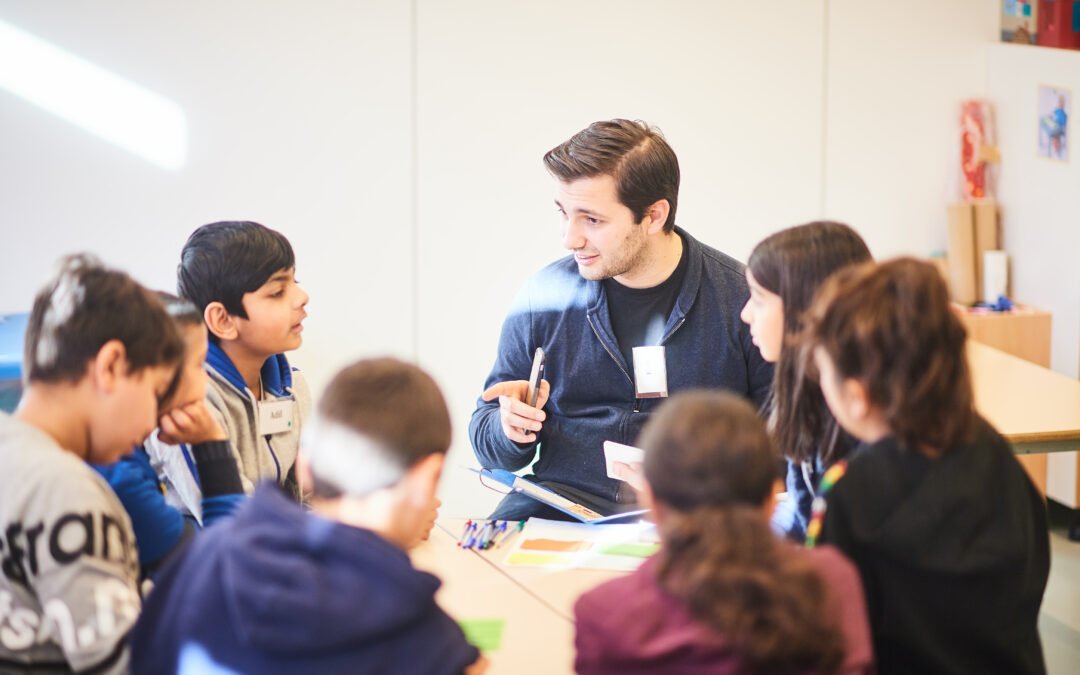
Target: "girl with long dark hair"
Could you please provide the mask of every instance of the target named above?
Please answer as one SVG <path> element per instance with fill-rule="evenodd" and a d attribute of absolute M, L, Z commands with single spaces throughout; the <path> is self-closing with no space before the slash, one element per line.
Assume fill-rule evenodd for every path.
<path fill-rule="evenodd" d="M 765 360 L 776 363 L 773 387 L 767 408 L 770 429 L 786 462 L 787 499 L 779 505 L 773 517 L 774 528 L 797 541 L 803 540 L 810 518 L 812 501 L 826 469 L 849 452 L 854 443 L 840 428 L 828 410 L 817 383 L 806 375 L 807 357 L 799 342 L 803 316 L 820 285 L 833 273 L 847 266 L 871 260 L 870 252 L 861 237 L 847 225 L 829 221 L 817 221 L 779 231 L 755 246 L 747 265 L 747 277 L 752 294 L 740 316 L 750 327 L 753 339 Z"/>

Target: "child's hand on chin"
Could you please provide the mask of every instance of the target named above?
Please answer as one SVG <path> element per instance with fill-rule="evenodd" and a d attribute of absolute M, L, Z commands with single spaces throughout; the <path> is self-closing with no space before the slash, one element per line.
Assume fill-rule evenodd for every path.
<path fill-rule="evenodd" d="M 227 440 L 227 437 L 203 400 L 200 400 L 171 410 L 159 419 L 159 430 L 158 437 L 162 442 L 173 445 L 184 443 L 191 444 L 197 444 L 212 441 Z"/>

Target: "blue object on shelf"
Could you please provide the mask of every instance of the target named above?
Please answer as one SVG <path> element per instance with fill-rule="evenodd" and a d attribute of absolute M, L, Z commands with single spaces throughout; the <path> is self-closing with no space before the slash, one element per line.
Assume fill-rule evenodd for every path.
<path fill-rule="evenodd" d="M 24 339 L 29 314 L 0 315 L 0 410 L 11 412 L 17 404 L 22 391 L 21 380 L 21 374 Z"/>
<path fill-rule="evenodd" d="M 994 312 L 1006 312 L 1012 310 L 1014 306 L 1013 302 L 1005 295 L 1000 295 L 995 303 L 978 302 L 972 307 L 988 309 Z"/>

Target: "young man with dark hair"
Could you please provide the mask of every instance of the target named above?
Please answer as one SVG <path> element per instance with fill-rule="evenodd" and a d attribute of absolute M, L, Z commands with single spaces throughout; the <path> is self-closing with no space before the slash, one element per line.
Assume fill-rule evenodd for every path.
<path fill-rule="evenodd" d="M 742 264 L 696 240 L 674 223 L 680 177 L 677 156 L 660 133 L 642 122 L 617 119 L 594 123 L 545 155 L 544 163 L 556 181 L 556 203 L 563 220 L 563 245 L 573 253 L 545 268 L 528 281 L 503 325 L 497 358 L 469 427 L 471 440 L 481 465 L 516 471 L 526 467 L 539 455 L 530 478 L 604 515 L 628 509 L 636 498 L 627 484 L 606 476 L 603 441 L 633 444 L 648 415 L 668 393 L 696 386 L 731 390 L 763 404 L 772 381 L 772 368 L 761 357 L 739 315 L 749 295 Z M 510 494 L 491 517 L 515 520 L 532 516 L 565 519 L 561 513 L 520 494 Z M 530 364 L 537 346 L 546 352 L 546 377 L 534 407 L 526 404 Z"/>
<path fill-rule="evenodd" d="M 252 221 L 224 221 L 198 227 L 185 244 L 178 269 L 178 293 L 193 303 L 202 314 L 210 334 L 206 365 L 211 378 L 206 392 L 211 411 L 231 442 L 245 491 L 250 494 L 258 481 L 268 479 L 287 486 L 298 497 L 293 469 L 303 422 L 310 408 L 310 395 L 304 378 L 291 366 L 283 353 L 299 348 L 308 295 L 296 284 L 294 250 L 282 234 Z M 155 437 L 145 446 L 165 485 L 170 502 L 201 521 L 201 493 L 191 454 L 185 446 L 170 446 Z"/>
<path fill-rule="evenodd" d="M 299 459 L 300 476 L 314 483 L 310 514 L 271 485 L 261 486 L 231 521 L 220 523 L 195 540 L 162 576 L 133 635 L 133 670 L 160 673 L 207 671 L 257 673 L 481 673 L 486 665 L 455 623 L 434 602 L 439 580 L 413 568 L 404 550 L 423 537 L 430 525 L 430 506 L 452 437 L 448 408 L 434 380 L 418 368 L 392 358 L 360 361 L 337 374 L 322 397 Z"/>
<path fill-rule="evenodd" d="M 23 365 L 26 387 L 14 416 L 0 413 L 0 452 L 5 460 L 0 476 L 0 559 L 0 671 L 125 672 L 127 665 L 126 637 L 140 610 L 139 563 L 131 522 L 114 493 L 87 463 L 111 464 L 140 444 L 157 424 L 159 406 L 174 379 L 185 348 L 181 337 L 159 300 L 124 273 L 106 268 L 88 256 L 74 256 L 63 260 L 57 274 L 36 296 L 28 322 Z"/>

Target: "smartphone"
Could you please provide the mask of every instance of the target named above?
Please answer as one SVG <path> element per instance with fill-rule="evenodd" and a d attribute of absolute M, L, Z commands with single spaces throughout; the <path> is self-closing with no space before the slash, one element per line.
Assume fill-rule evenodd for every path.
<path fill-rule="evenodd" d="M 538 399 L 541 383 L 543 379 L 545 364 L 545 354 L 542 348 L 538 347 L 534 352 L 534 356 L 527 395 L 525 403 L 531 407 L 535 407 Z"/>

